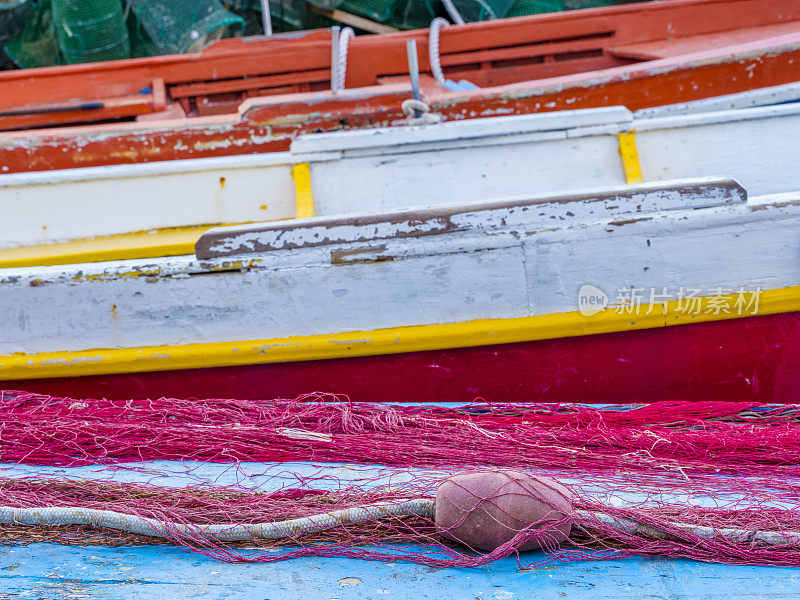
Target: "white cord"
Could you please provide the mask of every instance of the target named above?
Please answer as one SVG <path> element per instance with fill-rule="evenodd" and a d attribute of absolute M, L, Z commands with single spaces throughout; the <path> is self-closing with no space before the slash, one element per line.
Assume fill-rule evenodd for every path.
<path fill-rule="evenodd" d="M 347 69 L 347 62 L 349 42 L 354 36 L 353 28 L 346 27 L 339 32 L 334 75 L 332 83 L 332 92 L 337 93 L 345 89 L 345 85 Z"/>
<path fill-rule="evenodd" d="M 460 25 L 466 24 L 463 18 L 457 10 L 455 6 L 451 0 L 442 0 L 445 8 L 447 12 L 455 24 Z"/>
<path fill-rule="evenodd" d="M 444 86 L 446 82 L 441 65 L 439 47 L 440 33 L 441 29 L 448 26 L 450 22 L 440 17 L 436 17 L 431 23 L 430 27 L 428 48 L 429 52 L 429 62 L 431 67 L 432 75 L 439 84 Z"/>
<path fill-rule="evenodd" d="M 423 498 L 398 502 L 383 502 L 278 522 L 243 524 L 190 524 L 170 522 L 107 510 L 90 509 L 78 507 L 46 507 L 36 508 L 0 507 L 0 524 L 42 525 L 89 525 L 154 537 L 169 538 L 172 531 L 225 542 L 244 541 L 255 539 L 275 539 L 291 537 L 304 533 L 323 531 L 345 523 L 370 521 L 389 516 L 407 516 L 412 515 L 433 518 L 435 507 L 435 500 Z"/>
<path fill-rule="evenodd" d="M 716 528 L 676 522 L 666 522 L 667 526 L 682 530 L 705 539 L 725 538 L 730 541 L 749 544 L 758 543 L 769 546 L 786 545 L 800 545 L 800 532 L 789 531 L 783 532 L 758 531 L 730 528 Z M 592 521 L 599 521 L 614 528 L 638 536 L 647 536 L 662 539 L 672 537 L 669 533 L 657 529 L 652 526 L 640 523 L 630 519 L 616 517 L 602 513 L 579 510 L 574 513 L 582 525 L 590 525 Z"/>
<path fill-rule="evenodd" d="M 225 542 L 287 538 L 306 533 L 322 531 L 347 523 L 371 521 L 390 516 L 418 516 L 432 519 L 435 514 L 435 499 L 420 498 L 398 502 L 384 502 L 334 511 L 285 521 L 243 524 L 191 524 L 160 521 L 156 519 L 114 511 L 72 507 L 23 508 L 6 506 L 0 507 L 0 523 L 22 525 L 89 525 L 154 537 L 169 538 L 171 531 Z M 739 543 L 770 545 L 800 545 L 800 532 L 788 531 L 784 532 L 754 531 L 732 528 L 717 528 L 667 521 L 669 527 L 679 529 L 705 539 L 724 538 Z M 643 535 L 662 539 L 672 537 L 669 533 L 636 521 L 596 512 L 577 510 L 572 515 L 585 526 L 597 521 L 637 536 Z"/>

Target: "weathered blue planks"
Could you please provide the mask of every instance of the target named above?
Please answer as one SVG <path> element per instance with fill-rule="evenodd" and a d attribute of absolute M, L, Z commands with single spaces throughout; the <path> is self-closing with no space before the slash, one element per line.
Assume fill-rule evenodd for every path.
<path fill-rule="evenodd" d="M 127 548 L 61 546 L 54 544 L 0 547 L 0 599 L 73 600 L 114 599 L 200 600 L 213 599 L 261 600 L 328 600 L 409 598 L 459 600 L 565 599 L 572 600 L 692 600 L 699 598 L 762 600 L 800 598 L 800 569 L 717 565 L 680 560 L 638 558 L 597 562 L 574 562 L 539 569 L 521 570 L 513 557 L 476 569 L 438 569 L 400 562 L 386 563 L 344 559 L 307 558 L 268 564 L 227 564 L 167 546 Z M 297 463 L 242 463 L 238 465 L 190 462 L 157 461 L 114 467 L 51 468 L 20 465 L 0 465 L 0 477 L 46 476 L 96 478 L 171 486 L 207 482 L 222 485 L 237 484 L 263 490 L 299 484 L 294 474 L 315 478 L 313 486 L 334 488 L 341 482 L 376 483 L 390 476 L 397 482 L 402 470 L 374 466 Z M 544 557 L 539 553 L 523 554 L 523 563 L 530 564 Z M 414 476 L 431 475 L 432 471 L 414 470 Z M 169 477 L 154 477 L 168 472 Z M 324 474 L 328 479 L 315 479 Z"/>
<path fill-rule="evenodd" d="M 72 548 L 49 544 L 35 544 L 27 547 L 0 547 L 0 598 L 89 600 L 94 598 L 179 600 L 234 599 L 238 600 L 357 599 L 387 600 L 392 598 L 509 600 L 526 598 L 584 600 L 690 600 L 705 598 L 762 600 L 797 598 L 800 594 L 800 569 L 713 565 L 681 560 L 644 559 L 572 563 L 544 569 L 520 571 L 512 558 L 477 569 L 437 569 L 402 563 L 382 563 L 343 559 L 303 559 L 265 565 L 227 564 L 185 553 L 173 547 L 112 548 L 102 547 Z"/>

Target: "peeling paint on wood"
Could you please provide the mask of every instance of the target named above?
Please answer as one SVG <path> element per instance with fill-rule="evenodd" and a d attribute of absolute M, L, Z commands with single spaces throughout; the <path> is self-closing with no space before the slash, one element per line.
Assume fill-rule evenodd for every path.
<path fill-rule="evenodd" d="M 297 208 L 291 170 L 294 164 L 308 162 L 315 206 L 320 215 L 391 211 L 418 206 L 449 204 L 456 198 L 465 203 L 494 199 L 624 185 L 625 181 L 616 134 L 634 128 L 645 182 L 708 176 L 735 177 L 754 195 L 800 190 L 800 170 L 794 168 L 794 132 L 800 129 L 800 106 L 787 105 L 654 119 L 633 119 L 627 110 L 619 107 L 449 123 L 419 127 L 302 136 L 288 152 L 245 157 L 233 157 L 0 176 L 0 196 L 16 206 L 0 224 L 0 245 L 11 246 L 42 244 L 167 227 L 248 222 L 295 217 Z"/>
<path fill-rule="evenodd" d="M 359 92 L 371 97 L 337 99 L 329 93 L 271 97 L 245 101 L 238 114 L 167 121 L 46 130 L 3 134 L 0 146 L 0 164 L 6 173 L 126 163 L 282 151 L 300 133 L 387 126 L 404 120 L 400 105 L 410 92 L 375 85 L 374 79 L 348 82 L 359 87 L 373 85 L 371 90 Z M 732 51 L 731 47 L 558 77 L 544 72 L 524 77 L 525 83 L 494 87 L 492 81 L 478 82 L 485 89 L 468 93 L 427 93 L 425 100 L 448 120 L 454 120 L 623 104 L 634 110 L 791 83 L 800 52 L 797 33 L 744 43 Z M 781 21 L 792 13 L 775 7 Z M 692 20 L 684 19 L 684 27 Z M 391 52 L 390 42 L 385 50 Z"/>
<path fill-rule="evenodd" d="M 661 210 L 659 193 L 651 205 L 643 195 L 639 200 L 647 219 L 614 226 L 621 219 L 612 212 L 598 215 L 578 208 L 586 198 L 574 199 L 574 219 L 551 223 L 530 206 L 490 206 L 466 214 L 455 209 L 451 219 L 459 226 L 420 236 L 396 235 L 390 214 L 386 231 L 378 216 L 359 224 L 347 224 L 321 246 L 309 225 L 300 226 L 294 246 L 246 256 L 196 260 L 192 257 L 22 269 L 0 271 L 0 300 L 5 308 L 0 329 L 0 354 L 227 342 L 375 330 L 386 328 L 546 315 L 576 311 L 579 288 L 590 282 L 611 294 L 624 287 L 781 288 L 800 284 L 800 198 L 745 202 L 738 186 L 714 184 L 705 188 L 718 200 L 707 199 L 680 209 L 673 198 L 667 210 Z M 424 231 L 426 217 L 413 220 Z M 556 206 L 570 206 L 562 198 Z"/>
<path fill-rule="evenodd" d="M 520 235 L 534 223 L 544 228 L 555 219 L 569 226 L 588 220 L 602 220 L 614 215 L 707 207 L 746 202 L 747 195 L 744 189 L 732 180 L 712 179 L 698 181 L 643 185 L 606 192 L 563 195 L 539 198 L 497 201 L 490 203 L 460 205 L 358 216 L 326 217 L 283 223 L 252 225 L 215 229 L 204 234 L 196 245 L 196 257 L 204 259 L 234 254 L 260 253 L 266 251 L 392 238 L 420 237 L 476 228 L 488 232 L 494 229 L 520 227 Z M 627 221 L 612 221 L 611 224 L 622 224 L 642 219 L 632 219 Z"/>

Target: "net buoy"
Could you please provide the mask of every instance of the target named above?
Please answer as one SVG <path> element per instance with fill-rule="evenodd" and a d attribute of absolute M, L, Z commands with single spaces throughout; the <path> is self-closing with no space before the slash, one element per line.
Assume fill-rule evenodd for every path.
<path fill-rule="evenodd" d="M 493 470 L 458 474 L 447 479 L 438 487 L 435 508 L 435 522 L 438 529 L 449 538 L 478 550 L 491 551 L 510 541 L 522 530 L 530 527 L 547 532 L 547 539 L 557 544 L 567 541 L 573 523 L 564 522 L 564 517 L 572 512 L 572 494 L 568 488 L 551 479 L 535 476 L 512 470 Z M 519 547 L 522 552 L 542 547 L 538 539 L 531 539 Z M 560 522 L 552 525 L 548 522 Z"/>

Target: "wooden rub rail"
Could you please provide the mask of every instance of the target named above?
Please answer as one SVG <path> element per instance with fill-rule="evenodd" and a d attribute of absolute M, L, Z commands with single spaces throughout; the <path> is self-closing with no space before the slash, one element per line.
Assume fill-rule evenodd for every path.
<path fill-rule="evenodd" d="M 421 237 L 471 229 L 489 230 L 510 225 L 530 226 L 532 218 L 530 212 L 535 209 L 538 213 L 533 219 L 534 223 L 546 224 L 551 218 L 563 218 L 566 213 L 577 220 L 614 214 L 622 219 L 627 215 L 746 203 L 748 194 L 736 181 L 724 178 L 649 184 L 596 193 L 564 194 L 532 199 L 528 198 L 364 215 L 358 216 L 319 217 L 297 221 L 254 224 L 212 229 L 203 234 L 195 245 L 196 258 L 203 259 L 354 242 L 366 242 L 384 239 Z"/>

